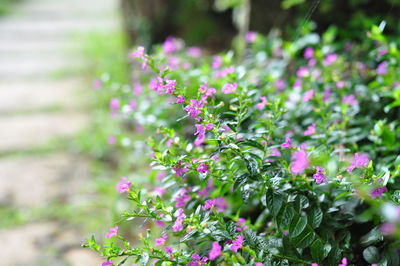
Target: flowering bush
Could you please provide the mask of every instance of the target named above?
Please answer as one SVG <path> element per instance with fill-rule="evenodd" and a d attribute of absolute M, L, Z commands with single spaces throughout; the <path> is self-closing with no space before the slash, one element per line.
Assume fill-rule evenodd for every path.
<path fill-rule="evenodd" d="M 116 86 L 107 81 L 102 84 L 103 90 L 110 86 L 113 96 L 108 103 L 112 116 L 121 125 L 108 142 L 124 151 L 137 147 L 132 131 L 132 123 L 137 133 L 147 135 L 152 170 L 148 177 L 133 178 L 128 171 L 115 187 L 130 203 L 123 213 L 120 227 L 114 225 L 106 235 L 105 243 L 101 245 L 93 237 L 84 245 L 98 252 L 107 260 L 102 265 L 132 263 L 165 265 L 399 265 L 400 188 L 396 180 L 400 173 L 399 140 L 400 131 L 398 118 L 400 102 L 399 67 L 400 53 L 396 44 L 386 39 L 378 27 L 373 27 L 363 43 L 334 44 L 334 31 L 329 31 L 320 36 L 311 32 L 292 42 L 285 41 L 273 33 L 266 38 L 255 33 L 248 34 L 246 56 L 240 61 L 231 51 L 210 57 L 197 47 L 185 48 L 182 41 L 170 37 L 149 56 L 141 46 L 131 53 L 133 68 L 133 85 Z M 129 226 L 132 219 L 139 220 L 138 237 L 123 234 L 121 226 Z M 134 159 L 142 161 L 148 160 L 142 153 Z"/>

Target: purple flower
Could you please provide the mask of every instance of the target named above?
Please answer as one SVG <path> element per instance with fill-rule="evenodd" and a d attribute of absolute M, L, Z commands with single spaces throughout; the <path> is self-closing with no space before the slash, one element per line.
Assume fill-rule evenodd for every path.
<path fill-rule="evenodd" d="M 271 155 L 272 156 L 277 157 L 281 156 L 281 154 L 277 148 L 275 147 L 270 149 L 272 150 Z"/>
<path fill-rule="evenodd" d="M 317 166 L 316 168 L 316 172 L 317 173 L 313 174 L 313 178 L 314 178 L 317 184 L 319 184 L 323 182 L 326 182 L 327 180 L 326 176 L 324 174 L 324 168 Z"/>
<path fill-rule="evenodd" d="M 256 104 L 257 109 L 261 110 L 264 109 L 267 103 L 267 101 L 266 97 L 260 97 L 261 102 Z"/>
<path fill-rule="evenodd" d="M 238 218 L 238 220 L 235 224 L 238 226 L 234 229 L 237 231 L 244 231 L 248 228 L 246 224 L 244 223 L 246 223 L 246 219 L 244 218 Z"/>
<path fill-rule="evenodd" d="M 222 63 L 222 57 L 220 56 L 216 56 L 213 58 L 212 67 L 214 69 L 216 69 L 220 67 Z"/>
<path fill-rule="evenodd" d="M 242 248 L 243 240 L 244 240 L 243 236 L 239 235 L 238 235 L 237 239 L 232 241 L 232 246 L 231 244 L 230 249 L 236 253 L 237 253 L 240 248 Z"/>
<path fill-rule="evenodd" d="M 164 53 L 171 53 L 175 51 L 180 49 L 181 47 L 179 41 L 172 37 L 168 37 L 164 42 L 162 46 L 163 46 L 163 49 Z"/>
<path fill-rule="evenodd" d="M 333 53 L 331 54 L 329 54 L 324 58 L 323 63 L 324 65 L 328 66 L 333 64 L 337 59 L 337 55 Z"/>
<path fill-rule="evenodd" d="M 389 51 L 385 48 L 382 48 L 377 54 L 378 57 L 381 57 L 387 53 Z"/>
<path fill-rule="evenodd" d="M 189 172 L 189 169 L 182 166 L 182 162 L 179 162 L 178 164 L 172 167 L 172 168 L 175 172 L 176 175 L 180 177 L 182 177 L 188 170 Z"/>
<path fill-rule="evenodd" d="M 257 262 L 253 265 L 256 266 L 263 266 L 263 263 L 259 262 Z"/>
<path fill-rule="evenodd" d="M 201 102 L 194 99 L 190 99 L 190 105 L 186 106 L 185 109 L 191 117 L 196 118 L 201 112 L 201 108 L 204 107 L 204 104 Z"/>
<path fill-rule="evenodd" d="M 177 216 L 177 218 L 173 226 L 172 227 L 172 231 L 175 232 L 179 232 L 183 230 L 183 223 L 185 216 L 185 215 L 182 208 L 181 210 L 181 208 L 176 211 L 175 216 Z"/>
<path fill-rule="evenodd" d="M 246 33 L 245 39 L 247 43 L 253 43 L 255 41 L 257 34 L 257 33 L 253 31 L 250 31 Z"/>
<path fill-rule="evenodd" d="M 121 177 L 121 181 L 117 183 L 117 189 L 118 193 L 124 193 L 129 192 L 131 186 L 131 182 L 126 179 L 126 177 Z"/>
<path fill-rule="evenodd" d="M 358 103 L 358 102 L 355 98 L 355 96 L 351 94 L 352 95 L 343 96 L 342 101 L 343 104 L 353 105 L 357 105 Z"/>
<path fill-rule="evenodd" d="M 300 78 L 304 77 L 309 75 L 309 69 L 306 67 L 300 67 L 297 72 L 297 77 Z"/>
<path fill-rule="evenodd" d="M 213 242 L 211 251 L 209 253 L 209 258 L 210 260 L 214 260 L 220 256 L 221 254 L 222 248 L 219 244 L 218 242 Z"/>
<path fill-rule="evenodd" d="M 203 210 L 210 209 L 214 208 L 214 207 L 216 203 L 216 199 L 209 199 L 211 200 L 206 200 L 205 204 L 202 207 Z"/>
<path fill-rule="evenodd" d="M 316 130 L 316 125 L 314 122 L 312 125 L 308 126 L 306 131 L 304 131 L 304 136 L 306 136 L 310 135 L 315 134 Z"/>
<path fill-rule="evenodd" d="M 307 47 L 304 52 L 304 58 L 306 59 L 310 59 L 314 57 L 314 49 L 311 47 Z"/>
<path fill-rule="evenodd" d="M 285 82 L 281 79 L 277 79 L 279 80 L 276 80 L 274 84 L 276 87 L 278 91 L 281 91 L 285 89 Z"/>
<path fill-rule="evenodd" d="M 117 111 L 120 105 L 120 103 L 119 99 L 115 98 L 112 98 L 109 103 L 109 106 L 112 111 Z"/>
<path fill-rule="evenodd" d="M 202 259 L 198 254 L 193 254 L 192 256 L 193 260 L 187 264 L 189 265 L 187 266 L 200 266 L 206 264 L 208 260 L 208 259 L 205 255 Z"/>
<path fill-rule="evenodd" d="M 218 197 L 214 199 L 216 200 L 215 204 L 215 210 L 218 212 L 224 212 L 228 207 L 228 205 L 224 197 Z"/>
<path fill-rule="evenodd" d="M 386 61 L 384 61 L 378 65 L 376 71 L 378 75 L 384 75 L 388 73 L 388 62 Z"/>
<path fill-rule="evenodd" d="M 176 99 L 176 103 L 184 103 L 185 101 L 185 97 L 182 95 L 178 95 Z"/>
<path fill-rule="evenodd" d="M 164 245 L 167 239 L 167 234 L 163 234 L 161 238 L 159 238 L 155 239 L 155 246 L 157 246 Z"/>
<path fill-rule="evenodd" d="M 379 187 L 372 189 L 370 192 L 371 197 L 374 198 L 381 197 L 384 192 L 388 191 L 389 190 L 385 187 Z"/>
<path fill-rule="evenodd" d="M 185 188 L 182 188 L 179 192 L 176 198 L 175 199 L 175 207 L 177 207 L 177 208 L 185 206 L 188 201 L 190 201 L 191 197 L 189 193 L 188 194 L 189 190 Z"/>
<path fill-rule="evenodd" d="M 306 92 L 303 98 L 302 97 L 302 102 L 307 102 L 311 100 L 313 98 L 314 94 L 314 90 L 310 90 L 306 91 Z"/>
<path fill-rule="evenodd" d="M 190 57 L 197 58 L 201 56 L 202 52 L 200 48 L 198 47 L 189 47 L 187 51 L 187 52 Z"/>
<path fill-rule="evenodd" d="M 222 88 L 222 92 L 225 94 L 235 93 L 236 91 L 237 85 L 238 87 L 237 83 L 229 83 L 225 84 Z"/>
<path fill-rule="evenodd" d="M 285 148 L 290 149 L 291 147 L 291 139 L 292 138 L 288 137 L 286 138 L 284 144 L 283 142 L 281 146 L 284 150 Z"/>
<path fill-rule="evenodd" d="M 109 144 L 114 145 L 116 142 L 117 141 L 115 137 L 113 136 L 109 136 L 107 140 Z"/>
<path fill-rule="evenodd" d="M 136 58 L 145 59 L 145 52 L 144 54 L 145 48 L 142 46 L 138 46 L 136 50 L 137 51 L 132 52 L 131 54 L 131 58 Z"/>
<path fill-rule="evenodd" d="M 326 103 L 329 99 L 331 96 L 331 92 L 330 88 L 326 88 L 324 92 L 323 102 Z"/>
<path fill-rule="evenodd" d="M 362 153 L 363 154 L 355 153 L 352 161 L 350 166 L 347 168 L 347 172 L 351 172 L 356 168 L 363 168 L 367 167 L 370 161 L 369 155 Z"/>
<path fill-rule="evenodd" d="M 337 88 L 343 88 L 345 84 L 343 81 L 338 81 L 336 84 Z"/>
<path fill-rule="evenodd" d="M 197 171 L 201 173 L 205 173 L 209 172 L 209 168 L 207 164 L 203 163 L 202 163 L 197 167 Z"/>
<path fill-rule="evenodd" d="M 112 261 L 106 261 L 102 263 L 102 266 L 112 266 L 114 262 L 115 261 L 110 260 Z"/>
<path fill-rule="evenodd" d="M 110 228 L 109 231 L 105 236 L 106 238 L 110 238 L 116 236 L 117 236 L 118 231 L 119 227 L 117 226 L 113 227 L 115 228 Z"/>
<path fill-rule="evenodd" d="M 386 235 L 390 235 L 394 234 L 396 230 L 396 226 L 394 224 L 390 223 L 383 223 L 380 227 L 380 229 L 382 233 L 382 234 Z"/>
<path fill-rule="evenodd" d="M 312 263 L 311 266 L 318 266 L 318 264 L 316 263 Z"/>
<path fill-rule="evenodd" d="M 171 246 L 165 246 L 164 249 L 167 253 L 172 254 L 173 251 Z"/>
<path fill-rule="evenodd" d="M 345 257 L 343 258 L 342 259 L 341 264 L 337 265 L 340 266 L 347 266 L 348 265 L 348 261 L 346 257 Z"/>
<path fill-rule="evenodd" d="M 174 91 L 176 87 L 176 81 L 174 80 L 166 80 L 166 84 L 164 86 L 165 93 L 169 94 L 173 94 Z"/>
<path fill-rule="evenodd" d="M 308 167 L 309 163 L 306 151 L 301 150 L 293 153 L 292 160 L 290 168 L 292 174 L 298 174 L 302 172 Z"/>

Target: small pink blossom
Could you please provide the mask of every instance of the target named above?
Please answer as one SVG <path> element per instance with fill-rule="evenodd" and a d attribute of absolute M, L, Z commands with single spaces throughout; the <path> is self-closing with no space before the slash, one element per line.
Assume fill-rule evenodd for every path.
<path fill-rule="evenodd" d="M 336 83 L 336 87 L 339 88 L 343 88 L 345 84 L 344 81 L 339 81 L 337 82 Z"/>
<path fill-rule="evenodd" d="M 378 187 L 371 190 L 370 193 L 371 197 L 374 198 L 381 197 L 384 192 L 388 191 L 388 189 L 387 188 L 383 186 L 384 187 Z"/>
<path fill-rule="evenodd" d="M 221 256 L 222 247 L 220 246 L 218 242 L 213 242 L 211 251 L 209 253 L 209 258 L 210 260 L 214 260 L 220 256 Z"/>
<path fill-rule="evenodd" d="M 176 175 L 180 177 L 182 177 L 188 170 L 189 172 L 189 169 L 182 166 L 182 162 L 179 162 L 178 164 L 172 167 L 172 168 L 175 172 Z"/>
<path fill-rule="evenodd" d="M 279 80 L 276 80 L 274 84 L 276 87 L 278 91 L 282 91 L 284 90 L 286 85 L 285 86 L 285 82 L 281 79 L 277 79 Z"/>
<path fill-rule="evenodd" d="M 345 257 L 343 258 L 342 259 L 341 264 L 337 265 L 340 266 L 347 266 L 348 265 L 348 261 L 346 257 Z"/>
<path fill-rule="evenodd" d="M 256 266 L 263 266 L 263 263 L 259 262 L 257 262 L 253 265 Z"/>
<path fill-rule="evenodd" d="M 178 40 L 172 37 L 168 37 L 164 42 L 162 46 L 163 48 L 164 53 L 171 53 L 180 49 L 182 45 L 181 44 Z"/>
<path fill-rule="evenodd" d="M 183 223 L 185 216 L 184 212 L 182 208 L 179 208 L 175 213 L 175 215 L 177 218 L 173 226 L 172 227 L 173 232 L 178 232 L 183 230 Z"/>
<path fill-rule="evenodd" d="M 391 235 L 395 233 L 396 231 L 396 226 L 392 223 L 383 223 L 380 227 L 380 231 L 381 231 L 383 235 Z"/>
<path fill-rule="evenodd" d="M 198 254 L 193 254 L 192 256 L 193 260 L 187 264 L 189 265 L 187 266 L 201 266 L 206 264 L 208 260 L 208 259 L 205 255 L 202 259 Z"/>
<path fill-rule="evenodd" d="M 224 197 L 218 197 L 214 199 L 216 200 L 215 203 L 215 210 L 218 212 L 223 212 L 229 207 Z"/>
<path fill-rule="evenodd" d="M 220 56 L 216 56 L 213 58 L 212 67 L 214 69 L 216 69 L 220 67 L 222 63 L 222 57 Z"/>
<path fill-rule="evenodd" d="M 267 101 L 266 97 L 260 97 L 261 102 L 257 103 L 256 107 L 258 107 L 256 108 L 260 110 L 264 109 L 268 101 Z"/>
<path fill-rule="evenodd" d="M 286 138 L 284 143 L 282 143 L 281 147 L 284 149 L 290 149 L 291 147 L 291 139 L 292 138 L 288 137 Z"/>
<path fill-rule="evenodd" d="M 326 56 L 323 61 L 323 64 L 327 66 L 331 65 L 337 60 L 338 56 L 336 54 L 332 53 L 327 55 Z"/>
<path fill-rule="evenodd" d="M 363 168 L 367 167 L 370 161 L 370 159 L 368 155 L 363 153 L 359 154 L 360 153 L 355 153 L 352 161 L 350 166 L 347 168 L 347 172 L 351 172 L 356 168 Z"/>
<path fill-rule="evenodd" d="M 206 173 L 210 171 L 208 165 L 204 163 L 201 163 L 197 168 L 196 170 L 201 173 Z"/>
<path fill-rule="evenodd" d="M 197 58 L 201 56 L 202 54 L 202 52 L 200 48 L 198 47 L 189 47 L 187 50 L 187 52 L 190 57 Z"/>
<path fill-rule="evenodd" d="M 270 149 L 272 150 L 271 155 L 271 156 L 278 157 L 282 156 L 281 155 L 280 151 L 275 147 Z"/>
<path fill-rule="evenodd" d="M 191 197 L 191 195 L 189 193 L 189 189 L 183 188 L 179 191 L 179 192 L 176 198 L 174 199 L 176 203 L 175 202 L 175 207 L 177 207 L 177 208 L 186 206 L 186 203 L 190 201 Z"/>
<path fill-rule="evenodd" d="M 182 95 L 178 95 L 176 99 L 176 103 L 184 103 L 185 101 L 185 97 Z"/>
<path fill-rule="evenodd" d="M 306 59 L 310 59 L 314 57 L 314 49 L 311 47 L 307 47 L 304 52 L 304 58 Z"/>
<path fill-rule="evenodd" d="M 378 75 L 384 75 L 388 73 L 388 62 L 386 61 L 381 62 L 383 63 L 378 64 L 376 71 Z"/>
<path fill-rule="evenodd" d="M 116 111 L 118 110 L 120 106 L 120 102 L 119 99 L 115 98 L 112 98 L 109 103 L 109 106 L 112 111 Z"/>
<path fill-rule="evenodd" d="M 320 266 L 316 263 L 312 263 L 311 266 Z"/>
<path fill-rule="evenodd" d="M 302 102 L 307 102 L 311 100 L 313 98 L 314 94 L 314 90 L 311 89 L 311 90 L 306 91 L 306 92 L 302 99 Z"/>
<path fill-rule="evenodd" d="M 325 171 L 324 168 L 320 167 L 321 166 L 316 166 L 316 172 L 317 173 L 313 174 L 313 178 L 314 178 L 317 184 L 319 184 L 323 182 L 326 182 L 327 180 L 326 176 L 324 174 Z"/>
<path fill-rule="evenodd" d="M 214 207 L 216 203 L 216 199 L 209 199 L 211 200 L 206 200 L 204 205 L 202 207 L 203 210 L 211 209 L 214 208 Z"/>
<path fill-rule="evenodd" d="M 145 57 L 145 48 L 142 46 L 138 46 L 136 50 L 137 51 L 132 52 L 131 55 L 132 60 L 133 58 L 137 58 L 144 59 Z"/>
<path fill-rule="evenodd" d="M 238 218 L 238 220 L 235 224 L 238 226 L 234 229 L 237 231 L 244 231 L 248 228 L 246 224 L 244 223 L 246 223 L 246 219 L 244 218 Z"/>
<path fill-rule="evenodd" d="M 247 31 L 245 38 L 247 43 L 253 43 L 255 41 L 257 34 L 256 32 L 252 31 L 248 32 Z"/>
<path fill-rule="evenodd" d="M 238 250 L 242 248 L 243 240 L 244 240 L 243 236 L 239 235 L 238 235 L 237 239 L 232 241 L 232 246 L 231 244 L 230 249 L 236 253 L 238 252 Z"/>
<path fill-rule="evenodd" d="M 164 249 L 167 253 L 172 254 L 173 252 L 173 250 L 171 246 L 165 246 Z"/>
<path fill-rule="evenodd" d="M 189 105 L 185 107 L 185 109 L 191 117 L 195 118 L 199 117 L 198 116 L 201 112 L 201 108 L 205 107 L 203 106 L 205 105 L 201 102 L 194 99 L 190 99 L 190 103 Z"/>
<path fill-rule="evenodd" d="M 351 94 L 352 95 L 349 95 L 343 96 L 342 101 L 343 104 L 352 105 L 357 105 L 358 103 L 358 102 L 355 98 L 355 96 Z"/>
<path fill-rule="evenodd" d="M 155 187 L 153 190 L 154 194 L 159 196 L 162 197 L 162 196 L 166 191 L 164 188 L 160 187 Z"/>
<path fill-rule="evenodd" d="M 235 93 L 238 85 L 236 84 L 238 83 L 229 83 L 225 84 L 222 88 L 222 92 L 225 94 L 228 94 Z"/>
<path fill-rule="evenodd" d="M 109 136 L 107 140 L 109 144 L 113 145 L 116 144 L 117 139 L 113 136 Z"/>
<path fill-rule="evenodd" d="M 109 260 L 111 261 L 106 261 L 102 263 L 102 266 L 112 266 L 114 262 L 115 261 Z"/>
<path fill-rule="evenodd" d="M 118 231 L 119 227 L 117 226 L 114 227 L 109 229 L 109 231 L 105 236 L 106 238 L 110 238 L 116 236 L 117 236 Z"/>
<path fill-rule="evenodd" d="M 324 92 L 323 102 L 325 103 L 329 100 L 331 96 L 331 92 L 330 88 L 326 88 Z"/>
<path fill-rule="evenodd" d="M 297 72 L 297 76 L 298 78 L 302 78 L 308 76 L 310 73 L 308 68 L 306 67 L 300 67 Z"/>
<path fill-rule="evenodd" d="M 125 193 L 130 191 L 131 184 L 132 183 L 125 178 L 127 177 L 121 177 L 121 181 L 117 183 L 117 189 L 118 193 Z"/>
<path fill-rule="evenodd" d="M 304 136 L 306 136 L 310 135 L 315 134 L 316 130 L 316 125 L 314 122 L 312 125 L 308 126 L 306 131 L 304 131 Z"/>
<path fill-rule="evenodd" d="M 155 246 L 157 246 L 164 245 L 167 239 L 167 234 L 163 234 L 161 238 L 159 238 L 155 239 Z"/>
<path fill-rule="evenodd" d="M 138 95 L 140 95 L 141 94 L 143 89 L 141 84 L 139 82 L 135 82 L 133 85 L 133 94 Z"/>
<path fill-rule="evenodd" d="M 306 151 L 301 150 L 293 153 L 292 158 L 290 169 L 293 174 L 298 174 L 302 172 L 309 166 L 309 162 L 308 157 Z"/>

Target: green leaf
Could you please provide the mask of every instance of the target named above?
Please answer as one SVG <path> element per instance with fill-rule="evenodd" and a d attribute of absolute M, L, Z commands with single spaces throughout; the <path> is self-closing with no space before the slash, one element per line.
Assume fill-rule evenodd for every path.
<path fill-rule="evenodd" d="M 297 195 L 294 203 L 294 207 L 297 212 L 300 213 L 303 208 L 307 208 L 309 205 L 309 201 L 306 196 L 302 195 Z"/>
<path fill-rule="evenodd" d="M 319 207 L 315 207 L 310 213 L 308 219 L 309 217 L 309 223 L 313 228 L 317 228 L 319 227 L 321 223 L 323 218 L 323 214 L 320 208 Z"/>
<path fill-rule="evenodd" d="M 304 0 L 284 0 L 281 4 L 282 8 L 284 9 L 288 9 L 294 6 L 304 3 Z"/>
<path fill-rule="evenodd" d="M 395 266 L 400 265 L 400 262 L 399 255 L 396 249 L 392 248 L 387 248 L 383 253 L 381 257 L 387 261 L 387 266 Z"/>
<path fill-rule="evenodd" d="M 258 165 L 256 160 L 250 156 L 246 156 L 244 159 L 247 168 L 250 174 L 250 175 L 254 176 L 258 174 Z"/>
<path fill-rule="evenodd" d="M 276 217 L 278 214 L 280 210 L 285 199 L 284 195 L 281 194 L 274 191 L 268 190 L 266 194 L 266 203 L 267 207 L 273 216 Z"/>
<path fill-rule="evenodd" d="M 383 235 L 382 235 L 380 230 L 379 227 L 374 227 L 372 230 L 361 238 L 361 244 L 365 246 L 371 245 L 383 240 Z"/>
<path fill-rule="evenodd" d="M 234 190 L 235 190 L 240 187 L 244 184 L 245 184 L 249 176 L 249 174 L 247 173 L 243 173 L 245 174 L 240 175 L 236 180 L 234 184 Z"/>
<path fill-rule="evenodd" d="M 281 210 L 280 214 L 282 215 L 278 215 L 277 220 L 278 226 L 282 231 L 285 227 L 289 226 L 292 220 L 295 215 L 295 212 L 292 206 L 291 205 L 287 205 Z"/>
<path fill-rule="evenodd" d="M 290 225 L 289 231 L 289 235 L 292 239 L 293 238 L 301 234 L 305 228 L 307 224 L 307 217 L 305 216 L 301 216 L 297 218 L 299 219 L 294 218 Z"/>
<path fill-rule="evenodd" d="M 364 248 L 363 255 L 364 259 L 368 262 L 372 264 L 375 263 L 379 262 L 380 258 L 379 251 L 375 246 L 371 246 L 365 249 Z"/>
<path fill-rule="evenodd" d="M 309 230 L 304 230 L 300 235 L 292 239 L 292 241 L 296 247 L 297 248 L 305 248 L 309 246 L 314 240 L 315 238 L 315 234 L 313 231 Z"/>
<path fill-rule="evenodd" d="M 322 241 L 319 239 L 318 239 L 314 241 L 311 246 L 311 255 L 314 261 L 320 263 L 327 257 L 331 249 L 331 245 L 330 244 L 326 244 L 324 245 Z"/>

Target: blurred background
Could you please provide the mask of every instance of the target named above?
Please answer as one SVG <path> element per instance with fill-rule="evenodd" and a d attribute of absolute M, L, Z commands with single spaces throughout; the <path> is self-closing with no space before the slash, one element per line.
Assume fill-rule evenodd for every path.
<path fill-rule="evenodd" d="M 108 109 L 108 97 L 96 93 L 99 88 L 97 78 L 112 80 L 116 84 L 130 84 L 131 71 L 127 57 L 129 48 L 137 43 L 150 48 L 152 44 L 163 42 L 169 36 L 181 37 L 190 46 L 201 46 L 212 53 L 240 46 L 240 37 L 249 30 L 267 34 L 272 30 L 288 39 L 296 38 L 304 31 L 322 32 L 328 29 L 335 32 L 339 43 L 351 39 L 353 43 L 362 38 L 358 33 L 366 31 L 383 20 L 387 22 L 386 34 L 399 36 L 400 0 L 338 0 L 334 1 L 314 0 L 72 0 L 0 0 L 0 240 L 0 265 L 100 265 L 100 259 L 90 251 L 80 248 L 81 243 L 93 233 L 101 238 L 115 218 L 121 203 L 115 192 L 115 184 L 121 175 L 130 171 L 147 172 L 147 165 L 120 165 L 118 156 L 109 145 L 109 133 L 113 125 Z"/>

